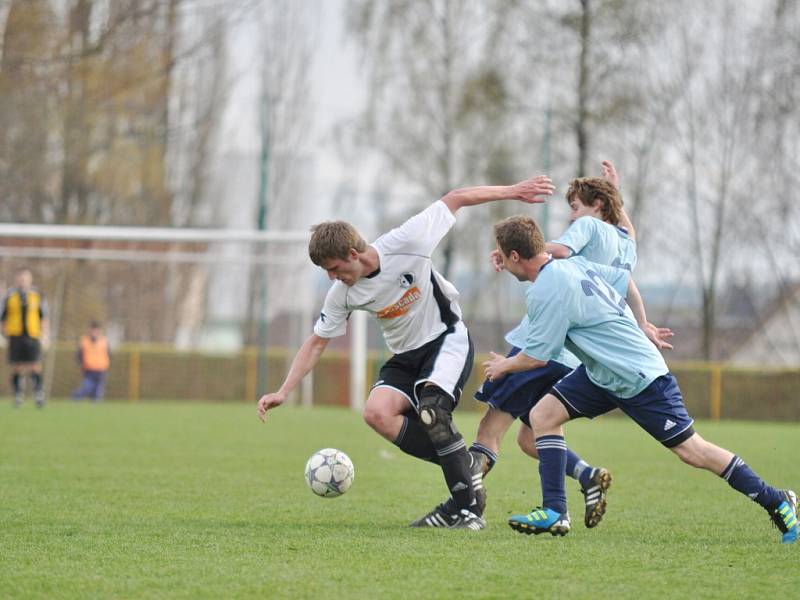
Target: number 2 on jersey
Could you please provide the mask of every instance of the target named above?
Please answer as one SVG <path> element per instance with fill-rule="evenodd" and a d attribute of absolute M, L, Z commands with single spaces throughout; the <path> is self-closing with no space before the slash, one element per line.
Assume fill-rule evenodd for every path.
<path fill-rule="evenodd" d="M 616 291 L 598 274 L 589 269 L 586 273 L 590 279 L 581 280 L 581 284 L 583 291 L 586 296 L 596 296 L 604 302 L 621 316 L 623 316 L 627 305 L 624 298 L 620 298 L 618 303 L 613 300 L 617 295 Z"/>

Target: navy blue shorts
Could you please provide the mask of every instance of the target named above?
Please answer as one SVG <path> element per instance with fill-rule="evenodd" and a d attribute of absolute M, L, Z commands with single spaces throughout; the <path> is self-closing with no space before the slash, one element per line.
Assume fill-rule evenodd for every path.
<path fill-rule="evenodd" d="M 593 418 L 619 408 L 653 437 L 668 448 L 675 447 L 693 435 L 693 419 L 688 415 L 675 377 L 669 374 L 658 377 L 650 385 L 637 395 L 627 399 L 621 398 L 591 382 L 582 364 L 576 370 L 553 387 L 553 394 L 561 400 L 572 418 L 584 417 Z"/>
<path fill-rule="evenodd" d="M 511 373 L 499 380 L 492 382 L 485 380 L 473 397 L 479 401 L 484 402 L 495 408 L 511 414 L 515 418 L 519 418 L 529 427 L 529 413 L 532 407 L 550 390 L 553 385 L 573 370 L 555 361 L 551 361 L 542 367 L 526 371 Z M 511 357 L 520 352 L 520 348 L 513 347 L 507 356 Z"/>

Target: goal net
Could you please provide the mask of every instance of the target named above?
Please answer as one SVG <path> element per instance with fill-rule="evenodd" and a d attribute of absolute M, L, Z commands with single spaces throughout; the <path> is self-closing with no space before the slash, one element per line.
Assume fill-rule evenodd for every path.
<path fill-rule="evenodd" d="M 43 357 L 46 390 L 50 398 L 70 398 L 82 380 L 77 354 L 80 337 L 88 332 L 90 321 L 99 321 L 110 343 L 112 359 L 105 387 L 105 399 L 126 401 L 191 400 L 255 402 L 261 394 L 278 389 L 297 349 L 310 333 L 329 284 L 323 272 L 313 266 L 307 255 L 308 232 L 275 232 L 6 225 L 0 225 L 0 293 L 14 285 L 14 273 L 25 267 L 33 273 L 35 287 L 43 293 L 49 307 L 50 333 Z M 356 344 L 351 330 L 350 337 L 332 342 L 315 371 L 316 377 L 309 376 L 289 401 L 313 404 L 348 404 L 364 392 L 364 381 L 352 381 L 366 377 L 364 364 L 352 369 L 351 353 L 365 348 L 363 340 Z M 8 364 L 4 359 L 0 368 L 0 387 L 8 393 Z M 3 340 L 2 354 L 7 353 L 7 340 Z"/>

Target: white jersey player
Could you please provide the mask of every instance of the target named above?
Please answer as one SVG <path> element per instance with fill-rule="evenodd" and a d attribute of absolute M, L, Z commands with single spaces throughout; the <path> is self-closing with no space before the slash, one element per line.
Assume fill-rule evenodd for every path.
<path fill-rule="evenodd" d="M 481 469 L 474 463 L 451 417 L 473 364 L 473 345 L 462 321 L 456 288 L 434 269 L 431 258 L 434 249 L 455 223 L 455 213 L 459 208 L 496 200 L 516 199 L 529 203 L 539 203 L 554 190 L 549 178 L 541 175 L 511 186 L 484 186 L 454 190 L 395 229 L 368 245 L 350 224 L 342 221 L 328 222 L 315 226 L 309 245 L 309 257 L 335 281 L 327 295 L 313 334 L 302 344 L 279 391 L 263 396 L 258 403 L 259 416 L 264 420 L 268 410 L 278 406 L 316 364 L 331 338 L 344 335 L 350 312 L 363 309 L 377 317 L 387 345 L 394 355 L 384 364 L 365 404 L 364 419 L 374 430 L 408 454 L 440 465 L 456 508 L 453 512 L 417 526 L 481 529 L 486 525 L 481 516 L 485 502 Z"/>

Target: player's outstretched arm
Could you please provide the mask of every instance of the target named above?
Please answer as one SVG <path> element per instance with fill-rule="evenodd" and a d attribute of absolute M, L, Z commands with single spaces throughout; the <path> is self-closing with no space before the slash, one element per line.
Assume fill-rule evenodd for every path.
<path fill-rule="evenodd" d="M 544 175 L 540 175 L 509 186 L 480 186 L 456 189 L 445 195 L 442 200 L 453 213 L 463 207 L 476 205 L 493 201 L 515 199 L 529 204 L 546 202 L 546 196 L 551 195 L 555 189 L 550 178 Z"/>
<path fill-rule="evenodd" d="M 572 250 L 568 247 L 562 244 L 557 243 L 553 242 L 547 242 L 545 245 L 546 252 L 552 255 L 553 258 L 558 259 L 562 259 L 569 258 L 572 254 Z"/>
<path fill-rule="evenodd" d="M 313 368 L 319 360 L 330 339 L 311 334 L 306 340 L 298 351 L 293 360 L 287 376 L 278 391 L 262 396 L 258 402 L 258 417 L 265 422 L 267 411 L 280 406 L 286 399 L 288 395 Z"/>
<path fill-rule="evenodd" d="M 636 232 L 631 220 L 627 214 L 623 206 L 621 208 L 619 225 L 627 230 L 629 236 L 635 243 L 636 239 Z"/>
<path fill-rule="evenodd" d="M 615 167 L 611 161 L 605 160 L 601 162 L 603 178 L 605 179 L 620 191 L 620 177 Z M 627 230 L 630 237 L 635 241 L 636 239 L 636 234 L 632 223 L 623 206 L 621 206 L 621 216 L 619 225 Z"/>
<path fill-rule="evenodd" d="M 618 191 L 620 188 L 620 178 L 618 173 L 615 167 L 611 161 L 607 160 L 603 160 L 601 164 L 603 178 L 613 185 Z"/>
<path fill-rule="evenodd" d="M 672 331 L 667 328 L 659 328 L 650 323 L 647 318 L 642 297 L 633 279 L 629 278 L 626 300 L 632 311 L 639 326 L 651 342 L 659 349 L 673 349 L 673 346 L 666 340 L 673 336 Z"/>
<path fill-rule="evenodd" d="M 511 357 L 506 357 L 490 351 L 491 358 L 487 361 L 483 363 L 486 377 L 489 381 L 495 381 L 512 372 L 519 372 L 538 368 L 546 365 L 546 362 L 530 357 L 521 352 Z"/>

